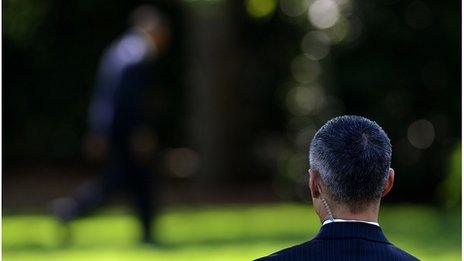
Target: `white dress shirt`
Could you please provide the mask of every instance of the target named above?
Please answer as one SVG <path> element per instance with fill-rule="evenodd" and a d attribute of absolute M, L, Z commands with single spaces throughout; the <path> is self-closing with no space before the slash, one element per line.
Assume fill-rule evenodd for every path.
<path fill-rule="evenodd" d="M 337 222 L 358 222 L 365 223 L 378 226 L 380 227 L 380 226 L 377 222 L 373 222 L 361 220 L 354 220 L 338 219 L 334 219 L 332 220 L 328 219 L 323 222 L 322 226 L 330 223 Z"/>

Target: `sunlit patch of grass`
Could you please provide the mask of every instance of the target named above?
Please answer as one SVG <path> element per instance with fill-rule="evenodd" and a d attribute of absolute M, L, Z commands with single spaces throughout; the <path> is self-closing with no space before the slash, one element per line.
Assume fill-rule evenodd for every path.
<path fill-rule="evenodd" d="M 161 244 L 157 247 L 138 244 L 137 240 L 139 236 L 138 224 L 134 217 L 124 211 L 107 211 L 91 217 L 82 219 L 72 223 L 68 230 L 71 236 L 68 244 L 64 245 L 63 240 L 67 230 L 52 218 L 44 215 L 16 215 L 3 217 L 3 259 L 9 261 L 44 260 L 48 261 L 61 260 L 192 260 L 250 260 L 310 239 L 319 229 L 320 223 L 310 206 L 297 204 L 266 204 L 264 205 L 251 205 L 191 207 L 179 207 L 166 209 L 157 222 L 157 235 Z M 424 260 L 460 260 L 460 212 L 456 210 L 448 213 L 444 213 L 429 207 L 419 206 L 386 206 L 381 211 L 380 223 L 391 242 Z"/>

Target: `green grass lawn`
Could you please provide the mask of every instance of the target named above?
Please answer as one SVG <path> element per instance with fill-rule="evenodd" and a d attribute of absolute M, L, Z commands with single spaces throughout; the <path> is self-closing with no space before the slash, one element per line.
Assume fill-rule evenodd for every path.
<path fill-rule="evenodd" d="M 263 205 L 192 207 L 179 207 L 166 209 L 157 223 L 161 247 L 153 247 L 137 244 L 138 234 L 138 224 L 131 215 L 120 210 L 107 210 L 97 215 L 74 222 L 70 228 L 72 235 L 71 243 L 65 247 L 60 244 L 64 229 L 51 218 L 44 215 L 12 215 L 3 218 L 3 258 L 7 261 L 39 261 L 44 260 L 49 261 L 96 260 L 101 261 L 114 260 L 249 260 L 266 255 L 272 252 L 311 239 L 319 229 L 320 225 L 310 206 L 298 204 L 267 204 Z M 409 206 L 387 206 L 382 209 L 380 221 L 385 233 L 391 242 L 423 260 L 461 260 L 461 242 L 460 210 L 445 213 L 429 207 L 407 205 Z"/>

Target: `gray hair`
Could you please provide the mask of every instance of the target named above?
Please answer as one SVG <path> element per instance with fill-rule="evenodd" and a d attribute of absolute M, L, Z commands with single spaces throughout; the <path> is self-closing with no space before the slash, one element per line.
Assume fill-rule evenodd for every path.
<path fill-rule="evenodd" d="M 360 116 L 341 116 L 328 121 L 325 125 L 321 127 L 315 135 L 311 143 L 309 153 L 309 160 L 310 168 L 317 171 L 320 175 L 323 182 L 333 200 L 349 205 L 353 211 L 360 208 L 366 203 L 381 198 L 391 161 L 392 148 L 388 136 L 377 123 Z"/>

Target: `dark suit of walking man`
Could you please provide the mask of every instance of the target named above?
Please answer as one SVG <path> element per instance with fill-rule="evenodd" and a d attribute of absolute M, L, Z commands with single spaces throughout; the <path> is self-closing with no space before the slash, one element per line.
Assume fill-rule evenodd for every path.
<path fill-rule="evenodd" d="M 151 173 L 148 162 L 154 151 L 153 139 L 144 119 L 142 106 L 148 85 L 150 73 L 148 64 L 156 59 L 164 49 L 168 38 L 168 29 L 163 17 L 154 8 L 147 6 L 141 6 L 134 10 L 131 16 L 131 28 L 108 48 L 102 58 L 97 78 L 97 82 L 89 108 L 89 134 L 84 143 L 84 148 L 89 158 L 106 159 L 101 181 L 86 183 L 80 186 L 72 197 L 55 200 L 52 205 L 52 211 L 63 223 L 67 223 L 89 213 L 102 205 L 112 193 L 121 188 L 128 190 L 133 196 L 133 201 L 142 229 L 141 240 L 146 243 L 153 243 L 152 224 L 156 208 L 152 186 L 155 177 Z"/>
<path fill-rule="evenodd" d="M 309 173 L 309 186 L 315 210 L 322 224 L 320 231 L 312 240 L 280 251 L 257 260 L 351 260 L 355 261 L 370 260 L 389 260 L 406 261 L 418 259 L 391 244 L 384 235 L 378 223 L 378 215 L 381 198 L 391 190 L 394 180 L 394 170 L 390 168 L 391 156 L 391 145 L 388 136 L 376 123 L 359 116 L 341 116 L 333 119 L 326 123 L 315 135 L 311 143 L 309 155 L 310 166 Z"/>

